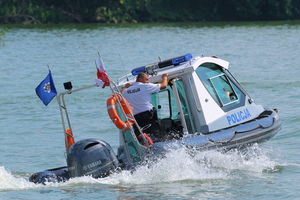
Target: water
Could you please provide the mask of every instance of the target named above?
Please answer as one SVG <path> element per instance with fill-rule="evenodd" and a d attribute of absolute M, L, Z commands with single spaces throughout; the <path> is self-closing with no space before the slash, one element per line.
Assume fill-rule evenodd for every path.
<path fill-rule="evenodd" d="M 235 24 L 231 25 L 217 24 L 179 24 L 104 26 L 94 25 L 27 28 L 17 27 L 0 27 L 0 135 L 0 199 L 175 199 L 299 199 L 300 177 L 299 145 L 300 111 L 299 95 L 300 75 L 300 24 L 272 23 L 274 24 Z M 36 185 L 27 181 L 31 173 L 65 165 L 63 133 L 57 104 L 54 99 L 46 108 L 37 97 L 34 90 L 39 83 L 48 73 L 47 65 L 50 65 L 57 90 L 62 93 L 64 81 L 72 81 L 75 88 L 93 84 L 96 76 L 94 61 L 97 55 L 97 51 L 101 52 L 109 74 L 113 80 L 129 72 L 132 68 L 157 61 L 159 56 L 164 59 L 188 53 L 195 55 L 215 55 L 231 62 L 231 71 L 256 101 L 270 108 L 278 108 L 283 122 L 282 130 L 267 143 L 250 147 L 246 153 L 234 151 L 223 154 L 215 151 L 199 152 L 192 158 L 183 148 L 170 153 L 166 157 L 149 167 L 141 167 L 132 173 L 125 171 L 99 180 L 88 177 L 75 178 L 65 183 L 50 183 L 46 185 Z M 76 140 L 92 137 L 102 139 L 110 143 L 116 151 L 118 145 L 118 132 L 106 114 L 105 100 L 109 95 L 109 89 L 95 88 L 67 100 L 69 105 Z"/>

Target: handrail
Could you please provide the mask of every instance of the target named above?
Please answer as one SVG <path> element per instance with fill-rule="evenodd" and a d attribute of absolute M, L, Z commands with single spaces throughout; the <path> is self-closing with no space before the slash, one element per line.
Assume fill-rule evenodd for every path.
<path fill-rule="evenodd" d="M 63 125 L 63 130 L 65 137 L 68 136 L 74 139 L 72 132 L 72 129 L 70 120 L 67 108 L 64 97 L 65 97 L 66 94 L 71 94 L 76 92 L 94 87 L 98 86 L 96 85 L 98 84 L 94 84 L 85 87 L 72 90 L 73 89 L 63 92 L 59 93 L 56 97 L 59 107 L 61 117 L 62 127 Z M 71 133 L 70 135 L 67 131 L 67 129 L 70 129 Z M 66 145 L 66 150 L 68 150 L 68 148 Z"/>
<path fill-rule="evenodd" d="M 184 115 L 183 110 L 179 96 L 178 90 L 176 86 L 176 81 L 178 81 L 178 79 L 173 79 L 172 82 L 173 80 L 173 84 L 174 94 L 177 106 L 178 107 L 181 120 L 181 121 L 183 128 L 184 135 L 187 135 L 188 133 L 186 122 Z"/>

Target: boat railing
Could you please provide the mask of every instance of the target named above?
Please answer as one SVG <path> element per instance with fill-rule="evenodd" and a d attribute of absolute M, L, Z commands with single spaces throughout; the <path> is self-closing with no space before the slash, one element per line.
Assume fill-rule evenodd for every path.
<path fill-rule="evenodd" d="M 126 82 L 131 82 L 135 81 L 135 76 L 131 74 L 125 74 L 127 75 L 123 76 L 117 80 L 117 85 L 122 84 Z"/>

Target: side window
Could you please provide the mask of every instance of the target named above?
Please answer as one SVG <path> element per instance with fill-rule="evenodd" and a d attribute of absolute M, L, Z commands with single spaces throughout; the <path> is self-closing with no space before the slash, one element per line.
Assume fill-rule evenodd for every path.
<path fill-rule="evenodd" d="M 170 118 L 170 113 L 169 98 L 169 94 L 168 90 L 163 90 L 165 91 L 160 92 L 157 94 L 159 99 L 159 103 L 157 111 L 158 117 L 159 118 L 161 119 L 166 118 Z"/>
<path fill-rule="evenodd" d="M 233 102 L 238 100 L 238 98 L 234 90 L 225 74 L 220 74 L 220 75 L 213 77 L 209 79 L 212 84 L 218 99 L 219 100 L 221 105 L 224 106 L 225 106 Z"/>
<path fill-rule="evenodd" d="M 196 69 L 196 72 L 198 76 L 203 83 L 206 88 L 211 95 L 214 100 L 218 103 L 221 108 L 225 111 L 231 110 L 244 104 L 245 96 L 245 95 L 226 74 L 221 69 L 221 67 L 213 63 L 205 63 L 201 65 Z"/>
<path fill-rule="evenodd" d="M 157 93 L 153 94 L 152 95 L 152 103 L 155 108 L 156 108 L 158 117 L 160 119 L 166 118 L 170 118 L 171 116 L 171 111 L 169 101 L 170 97 L 170 93 L 168 90 L 164 90 Z"/>

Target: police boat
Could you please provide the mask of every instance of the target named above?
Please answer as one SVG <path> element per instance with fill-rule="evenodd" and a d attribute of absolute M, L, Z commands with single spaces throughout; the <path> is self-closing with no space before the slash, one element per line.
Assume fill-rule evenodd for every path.
<path fill-rule="evenodd" d="M 76 92 L 97 86 L 98 84 L 73 90 L 70 82 L 64 84 L 67 91 L 57 95 L 65 137 L 67 161 L 67 166 L 43 171 L 31 175 L 29 180 L 35 183 L 56 182 L 65 181 L 73 177 L 90 176 L 97 178 L 104 177 L 121 169 L 133 169 L 150 158 L 162 155 L 166 152 L 176 148 L 185 147 L 202 151 L 211 149 L 226 150 L 234 148 L 242 148 L 251 144 L 264 142 L 274 136 L 281 129 L 281 122 L 277 109 L 267 109 L 255 102 L 229 71 L 229 62 L 216 57 L 197 57 L 193 58 L 191 54 L 186 55 L 135 68 L 130 73 L 118 79 L 116 83 L 110 81 L 112 94 L 107 100 L 107 108 L 108 114 L 112 121 L 119 130 L 119 147 L 116 154 L 107 142 L 96 139 L 86 139 L 75 142 L 64 98 L 65 95 L 70 95 Z M 140 127 L 136 122 L 132 113 L 132 109 L 120 91 L 129 82 L 134 82 L 140 71 L 148 74 L 152 83 L 160 82 L 163 74 L 169 74 L 169 83 L 166 88 L 152 95 L 152 103 L 157 114 L 157 120 L 159 135 L 157 139 L 143 132 L 149 127 Z"/>

